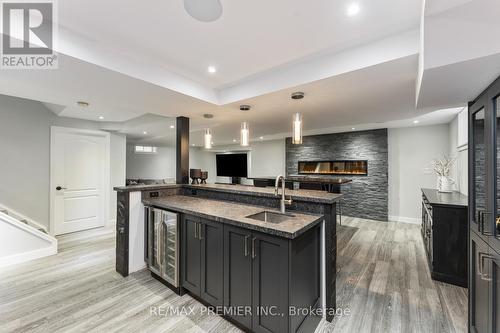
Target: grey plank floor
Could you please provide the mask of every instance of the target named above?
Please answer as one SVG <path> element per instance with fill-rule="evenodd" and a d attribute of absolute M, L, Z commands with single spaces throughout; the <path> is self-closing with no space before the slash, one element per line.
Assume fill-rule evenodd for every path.
<path fill-rule="evenodd" d="M 187 295 L 179 297 L 150 276 L 146 271 L 137 272 L 124 279 L 114 271 L 114 232 L 108 229 L 98 229 L 59 237 L 60 251 L 57 255 L 6 268 L 0 270 L 0 332 L 241 332 L 237 328 L 219 317 L 205 312 L 200 304 Z M 351 218 L 345 218 L 338 231 L 339 270 L 337 282 L 337 303 L 348 315 L 339 316 L 331 323 L 322 322 L 316 332 L 465 332 L 467 321 L 467 290 L 431 280 L 425 260 L 423 245 L 416 225 L 378 222 Z M 154 315 L 150 313 L 157 307 L 177 309 L 193 307 L 193 313 L 165 314 Z"/>

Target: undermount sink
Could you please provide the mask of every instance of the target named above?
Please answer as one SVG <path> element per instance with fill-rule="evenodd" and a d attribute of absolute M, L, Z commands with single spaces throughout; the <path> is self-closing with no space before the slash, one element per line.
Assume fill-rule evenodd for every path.
<path fill-rule="evenodd" d="M 277 213 L 268 211 L 264 211 L 262 212 L 247 216 L 247 218 L 248 218 L 265 222 L 272 223 L 280 223 L 290 219 L 293 215 Z"/>

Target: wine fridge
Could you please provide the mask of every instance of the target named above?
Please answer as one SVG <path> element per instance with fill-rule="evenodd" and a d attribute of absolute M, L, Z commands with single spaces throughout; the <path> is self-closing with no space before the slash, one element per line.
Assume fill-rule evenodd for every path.
<path fill-rule="evenodd" d="M 148 269 L 158 277 L 177 288 L 179 285 L 179 232 L 178 225 L 179 219 L 177 213 L 153 207 L 145 207 L 145 259 Z"/>

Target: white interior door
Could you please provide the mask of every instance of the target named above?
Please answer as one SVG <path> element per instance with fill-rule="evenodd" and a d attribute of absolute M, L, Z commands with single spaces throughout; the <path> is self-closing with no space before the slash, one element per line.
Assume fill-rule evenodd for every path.
<path fill-rule="evenodd" d="M 51 232 L 56 235 L 104 226 L 108 210 L 107 204 L 108 200 L 107 196 L 109 179 L 109 133 L 104 132 L 56 127 L 52 127 L 51 136 Z"/>

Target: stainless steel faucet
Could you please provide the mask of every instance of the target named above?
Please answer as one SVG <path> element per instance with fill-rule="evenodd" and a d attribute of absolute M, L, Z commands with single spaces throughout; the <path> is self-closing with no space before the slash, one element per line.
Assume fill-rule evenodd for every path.
<path fill-rule="evenodd" d="M 280 202 L 280 210 L 282 214 L 285 214 L 285 208 L 287 204 L 290 205 L 292 204 L 292 200 L 290 195 L 290 199 L 286 200 L 285 189 L 286 189 L 285 184 L 285 177 L 282 175 L 278 175 L 275 182 L 275 196 L 279 196 L 279 182 L 281 179 L 282 185 L 282 196 Z"/>

